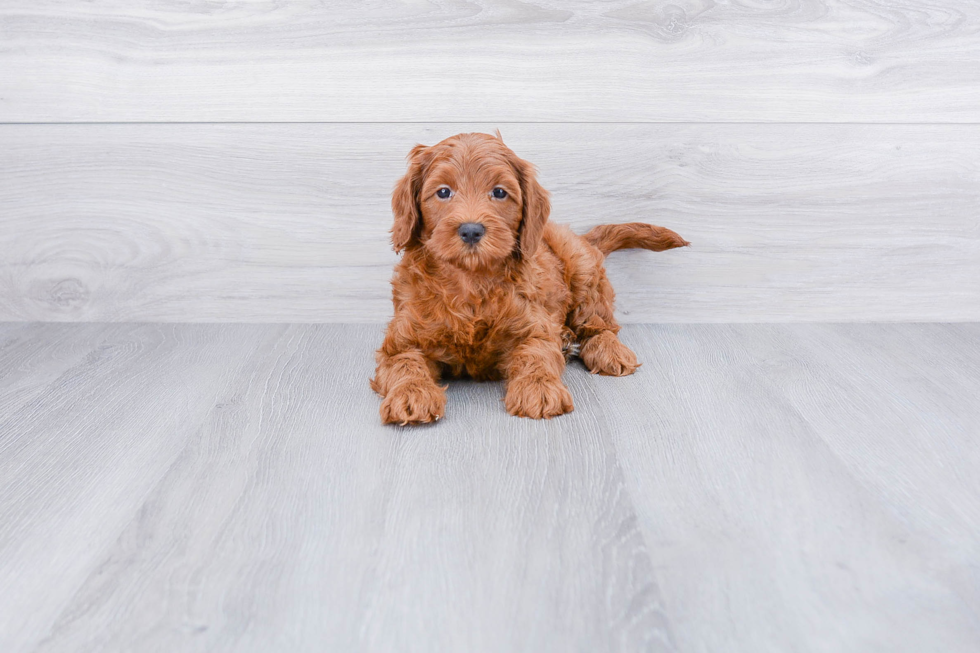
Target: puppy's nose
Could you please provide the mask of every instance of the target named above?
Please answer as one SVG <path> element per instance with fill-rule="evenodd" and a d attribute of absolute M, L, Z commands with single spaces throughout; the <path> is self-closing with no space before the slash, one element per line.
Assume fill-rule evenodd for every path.
<path fill-rule="evenodd" d="M 473 245 L 479 242 L 485 233 L 485 227 L 479 223 L 464 223 L 459 227 L 458 232 L 461 239 L 466 243 L 470 245 Z"/>

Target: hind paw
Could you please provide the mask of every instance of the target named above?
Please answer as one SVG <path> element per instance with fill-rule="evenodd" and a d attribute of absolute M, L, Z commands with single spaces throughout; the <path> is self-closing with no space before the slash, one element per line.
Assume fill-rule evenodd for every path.
<path fill-rule="evenodd" d="M 603 331 L 587 340 L 583 345 L 579 356 L 591 373 L 612 376 L 624 376 L 634 373 L 640 365 L 637 361 L 635 354 L 618 340 L 617 336 L 612 331 Z"/>

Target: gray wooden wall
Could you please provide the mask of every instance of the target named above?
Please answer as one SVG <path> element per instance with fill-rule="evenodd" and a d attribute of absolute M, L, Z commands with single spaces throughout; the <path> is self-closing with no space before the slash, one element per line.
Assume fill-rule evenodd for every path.
<path fill-rule="evenodd" d="M 679 252 L 616 252 L 608 262 L 623 322 L 980 320 L 980 5 L 956 0 L 697 0 L 585 2 L 404 3 L 218 2 L 3 0 L 0 11 L 0 321 L 382 321 L 390 312 L 389 194 L 411 146 L 465 131 L 502 131 L 506 143 L 537 166 L 553 197 L 553 219 L 583 229 L 602 222 L 643 220 L 671 226 L 695 244 Z"/>

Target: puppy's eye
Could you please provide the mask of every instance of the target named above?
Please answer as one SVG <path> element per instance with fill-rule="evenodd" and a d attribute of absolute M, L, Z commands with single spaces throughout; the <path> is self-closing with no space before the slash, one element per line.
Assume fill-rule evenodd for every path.
<path fill-rule="evenodd" d="M 451 196 L 452 192 L 450 188 L 444 186 L 438 189 L 436 193 L 437 197 L 441 199 L 446 199 Z"/>
<path fill-rule="evenodd" d="M 503 199 L 507 197 L 507 192 L 503 188 L 499 187 L 495 187 L 492 192 L 492 197 L 499 199 Z"/>

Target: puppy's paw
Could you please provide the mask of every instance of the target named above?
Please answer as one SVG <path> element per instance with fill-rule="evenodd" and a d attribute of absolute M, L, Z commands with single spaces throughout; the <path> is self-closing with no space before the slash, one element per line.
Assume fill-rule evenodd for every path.
<path fill-rule="evenodd" d="M 631 374 L 640 366 L 634 353 L 619 341 L 616 335 L 610 331 L 603 331 L 587 340 L 581 348 L 580 357 L 588 369 L 594 374 L 614 376 L 623 376 Z"/>
<path fill-rule="evenodd" d="M 403 425 L 428 423 L 439 419 L 445 415 L 446 398 L 444 389 L 431 382 L 424 383 L 418 382 L 405 382 L 391 389 L 383 401 L 380 408 L 380 416 L 384 424 L 394 424 Z"/>
<path fill-rule="evenodd" d="M 518 378 L 508 382 L 507 393 L 505 399 L 506 408 L 511 415 L 539 419 L 547 419 L 570 412 L 574 409 L 571 394 L 560 380 L 523 379 Z"/>

